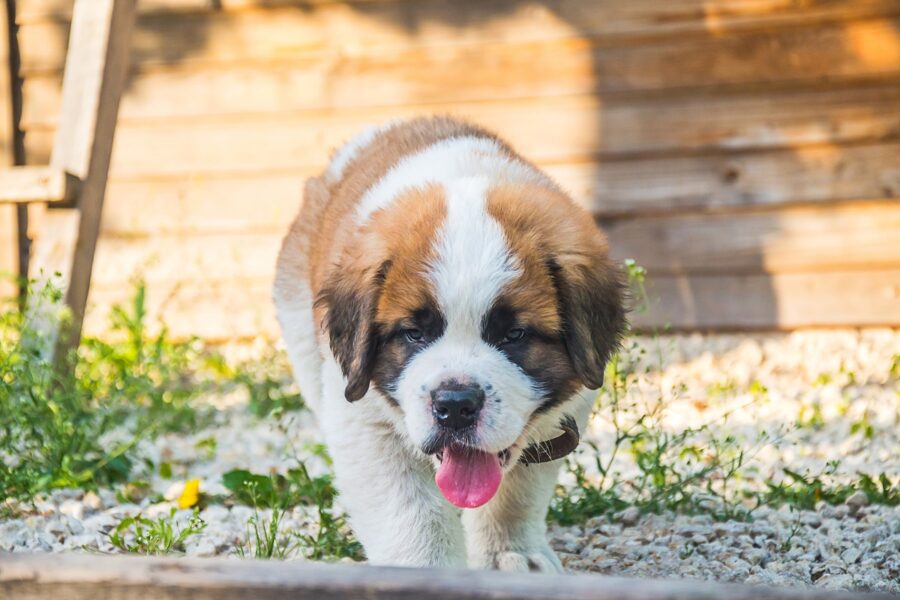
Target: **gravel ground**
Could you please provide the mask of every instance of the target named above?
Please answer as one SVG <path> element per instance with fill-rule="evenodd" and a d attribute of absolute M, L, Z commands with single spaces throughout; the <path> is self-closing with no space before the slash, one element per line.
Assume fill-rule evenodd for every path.
<path fill-rule="evenodd" d="M 659 426 L 674 431 L 706 422 L 712 435 L 732 434 L 750 449 L 752 460 L 744 471 L 745 485 L 763 488 L 766 481 L 779 481 L 783 467 L 819 474 L 830 460 L 841 459 L 831 479 L 836 483 L 853 481 L 858 472 L 888 475 L 896 487 L 900 473 L 900 393 L 896 362 L 900 352 L 900 330 L 820 331 L 760 335 L 668 336 L 659 340 L 637 339 L 638 345 L 647 351 L 637 368 L 650 371 L 628 389 L 627 402 L 637 412 L 665 400 Z M 708 515 L 642 515 L 633 508 L 574 527 L 550 526 L 551 542 L 568 569 L 644 577 L 671 577 L 795 586 L 900 592 L 900 507 L 869 505 L 863 493 L 838 506 L 819 505 L 812 511 L 759 508 L 751 521 L 714 522 Z M 60 552 L 70 550 L 116 552 L 107 535 L 123 517 L 140 513 L 149 517 L 168 514 L 187 479 L 201 479 L 201 490 L 208 494 L 222 494 L 221 474 L 238 467 L 261 473 L 287 470 L 298 456 L 315 475 L 327 467 L 311 450 L 318 437 L 310 414 L 300 411 L 280 420 L 254 418 L 247 412 L 243 397 L 214 398 L 221 409 L 212 427 L 188 436 L 165 436 L 141 446 L 140 451 L 156 465 L 165 460 L 173 465 L 173 478 L 164 480 L 157 472 L 142 474 L 167 502 L 121 504 L 113 491 L 60 490 L 21 509 L 17 518 L 0 521 L 0 550 Z M 210 505 L 200 513 L 208 528 L 186 541 L 186 553 L 195 556 L 238 555 L 247 538 L 247 521 L 255 513 L 251 507 Z M 312 509 L 299 507 L 286 513 L 284 531 L 310 529 Z M 587 435 L 605 452 L 612 446 L 613 428 L 599 417 Z M 626 454 L 615 466 L 626 480 L 635 471 Z M 215 452 L 197 442 L 215 437 Z M 191 511 L 176 512 L 176 521 L 185 522 Z"/>

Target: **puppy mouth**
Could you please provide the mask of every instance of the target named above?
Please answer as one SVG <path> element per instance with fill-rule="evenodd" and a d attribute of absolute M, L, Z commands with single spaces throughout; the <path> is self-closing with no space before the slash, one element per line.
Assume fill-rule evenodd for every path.
<path fill-rule="evenodd" d="M 435 482 L 445 499 L 455 506 L 461 508 L 476 508 L 485 504 L 493 498 L 499 489 L 502 478 L 502 453 L 492 453 L 459 444 L 452 444 L 441 449 L 437 454 L 440 463 L 435 475 Z"/>
<path fill-rule="evenodd" d="M 508 464 L 511 456 L 510 448 L 508 448 L 503 450 L 496 454 L 500 461 L 501 467 L 505 468 Z M 444 448 L 436 451 L 434 455 L 440 463 L 443 463 L 444 457 Z M 478 449 L 471 449 L 474 450 Z"/>

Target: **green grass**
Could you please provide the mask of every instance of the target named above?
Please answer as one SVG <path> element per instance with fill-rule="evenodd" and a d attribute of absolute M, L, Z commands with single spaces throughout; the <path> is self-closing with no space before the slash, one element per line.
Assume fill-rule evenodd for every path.
<path fill-rule="evenodd" d="M 558 485 L 547 519 L 565 525 L 575 525 L 597 516 L 612 516 L 628 507 L 636 507 L 643 513 L 679 512 L 689 514 L 705 513 L 717 520 L 749 520 L 760 506 L 783 506 L 811 510 L 821 502 L 838 505 L 859 490 L 865 493 L 870 503 L 896 506 L 900 501 L 900 490 L 885 472 L 874 476 L 860 472 L 853 481 L 836 482 L 831 476 L 837 469 L 837 461 L 819 474 L 801 473 L 785 468 L 781 482 L 767 482 L 764 489 L 749 484 L 745 473 L 753 466 L 753 456 L 763 445 L 776 442 L 765 434 L 751 444 L 729 435 L 716 434 L 725 419 L 672 432 L 662 426 L 668 406 L 666 389 L 655 389 L 656 401 L 638 406 L 628 398 L 630 388 L 650 385 L 650 371 L 662 372 L 665 353 L 658 332 L 651 336 L 653 348 L 652 364 L 639 373 L 637 365 L 648 363 L 647 349 L 631 341 L 607 365 L 604 388 L 599 392 L 592 417 L 610 424 L 613 432 L 612 447 L 604 452 L 595 443 L 583 442 L 576 454 L 567 458 L 567 483 Z M 630 260 L 624 262 L 637 312 L 646 310 L 648 303 L 644 270 Z M 791 429 L 817 429 L 826 425 L 818 402 L 804 405 Z M 739 387 L 732 378 L 707 386 L 707 397 L 734 395 Z M 875 433 L 866 413 L 850 425 L 850 433 L 870 440 Z M 768 401 L 769 389 L 754 379 L 746 390 L 754 401 Z M 626 477 L 615 468 L 626 457 L 637 472 Z M 829 385 L 834 377 L 822 372 L 812 386 Z M 891 376 L 900 372 L 898 357 L 893 357 Z M 854 373 L 844 373 L 848 384 L 855 382 Z"/>
<path fill-rule="evenodd" d="M 248 522 L 247 544 L 257 558 L 283 558 L 296 552 L 311 560 L 334 560 L 342 558 L 362 559 L 362 546 L 354 539 L 344 517 L 335 513 L 334 502 L 336 494 L 330 474 L 312 477 L 302 461 L 297 460 L 295 468 L 289 470 L 287 475 L 262 475 L 243 470 L 230 471 L 223 476 L 223 485 L 232 492 L 235 501 L 252 507 L 257 510 Z M 310 527 L 314 533 L 282 532 L 280 526 L 286 510 L 300 505 L 312 508 L 314 513 Z M 270 516 L 266 519 L 260 515 L 259 509 L 271 509 Z"/>
<path fill-rule="evenodd" d="M 41 355 L 33 340 L 40 339 L 17 302 L 9 302 L 0 312 L 0 499 L 28 502 L 37 494 L 68 487 L 94 489 L 129 482 L 137 468 L 155 469 L 135 455 L 137 442 L 165 432 L 193 432 L 210 423 L 215 410 L 198 400 L 207 394 L 245 388 L 259 414 L 301 408 L 302 400 L 289 383 L 286 372 L 275 375 L 272 359 L 233 367 L 197 339 L 172 340 L 164 326 L 151 335 L 146 310 L 146 287 L 139 282 L 129 306 L 116 306 L 111 310 L 109 333 L 104 339 L 85 337 L 77 351 L 67 358 L 71 368 L 60 371 Z M 49 304 L 58 304 L 61 294 L 51 285 L 31 288 L 30 293 Z M 66 313 L 63 309 L 55 315 L 59 327 L 65 327 Z M 215 453 L 214 439 L 205 446 L 206 453 Z M 0 502 L 0 511 L 8 509 L 9 503 Z"/>
<path fill-rule="evenodd" d="M 176 509 L 172 508 L 168 516 L 160 516 L 154 520 L 143 517 L 139 515 L 121 520 L 116 527 L 109 535 L 109 539 L 113 546 L 125 552 L 149 555 L 164 555 L 185 551 L 184 544 L 187 539 L 202 532 L 208 526 L 199 516 L 196 509 L 183 527 L 175 524 L 176 516 Z"/>

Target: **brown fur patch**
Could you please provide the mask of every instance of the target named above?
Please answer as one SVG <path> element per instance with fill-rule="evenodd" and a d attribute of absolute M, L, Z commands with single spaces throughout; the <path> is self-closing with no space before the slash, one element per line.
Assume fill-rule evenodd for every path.
<path fill-rule="evenodd" d="M 309 233 L 311 240 L 309 251 L 310 278 L 313 292 L 317 292 L 328 271 L 340 263 L 344 250 L 355 243 L 356 226 L 355 221 L 356 209 L 367 190 L 373 186 L 393 167 L 405 157 L 445 139 L 464 136 L 476 136 L 497 140 L 495 136 L 480 128 L 449 118 L 440 117 L 415 119 L 398 124 L 377 135 L 370 144 L 362 148 L 343 170 L 343 177 L 337 182 L 326 182 L 328 193 L 319 201 L 326 206 L 310 206 L 305 202 L 299 218 L 311 222 Z"/>
<path fill-rule="evenodd" d="M 383 287 L 376 314 L 376 320 L 384 326 L 400 321 L 427 304 L 436 304 L 433 291 L 428 282 L 427 273 L 435 256 L 434 239 L 446 216 L 447 212 L 443 189 L 435 184 L 424 189 L 412 190 L 400 197 L 389 207 L 373 214 L 365 229 L 364 236 L 369 235 L 379 238 L 384 244 L 383 251 L 391 262 Z"/>
<path fill-rule="evenodd" d="M 523 264 L 523 274 L 504 291 L 511 305 L 563 333 L 568 351 L 576 370 L 586 385 L 598 388 L 602 383 L 604 366 L 616 348 L 625 326 L 621 284 L 618 271 L 609 258 L 606 239 L 589 214 L 561 191 L 529 184 L 503 184 L 489 190 L 487 207 L 488 213 L 501 224 L 512 252 Z"/>

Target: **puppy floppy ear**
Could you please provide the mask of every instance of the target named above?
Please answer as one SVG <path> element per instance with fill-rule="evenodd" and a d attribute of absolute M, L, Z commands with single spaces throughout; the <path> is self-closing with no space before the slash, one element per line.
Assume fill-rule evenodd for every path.
<path fill-rule="evenodd" d="M 378 268 L 346 271 L 342 269 L 337 269 L 318 296 L 316 305 L 325 307 L 326 311 L 323 325 L 329 337 L 330 347 L 346 379 L 345 398 L 352 403 L 360 399 L 368 392 L 378 348 L 378 332 L 375 320 L 378 298 L 389 265 L 386 261 Z"/>
<path fill-rule="evenodd" d="M 600 388 L 603 384 L 605 365 L 618 348 L 626 327 L 624 300 L 625 287 L 621 273 L 607 258 L 604 243 L 595 245 L 587 254 L 561 253 L 548 259 L 548 267 L 557 289 L 566 347 L 576 371 L 585 385 L 591 389 Z"/>

